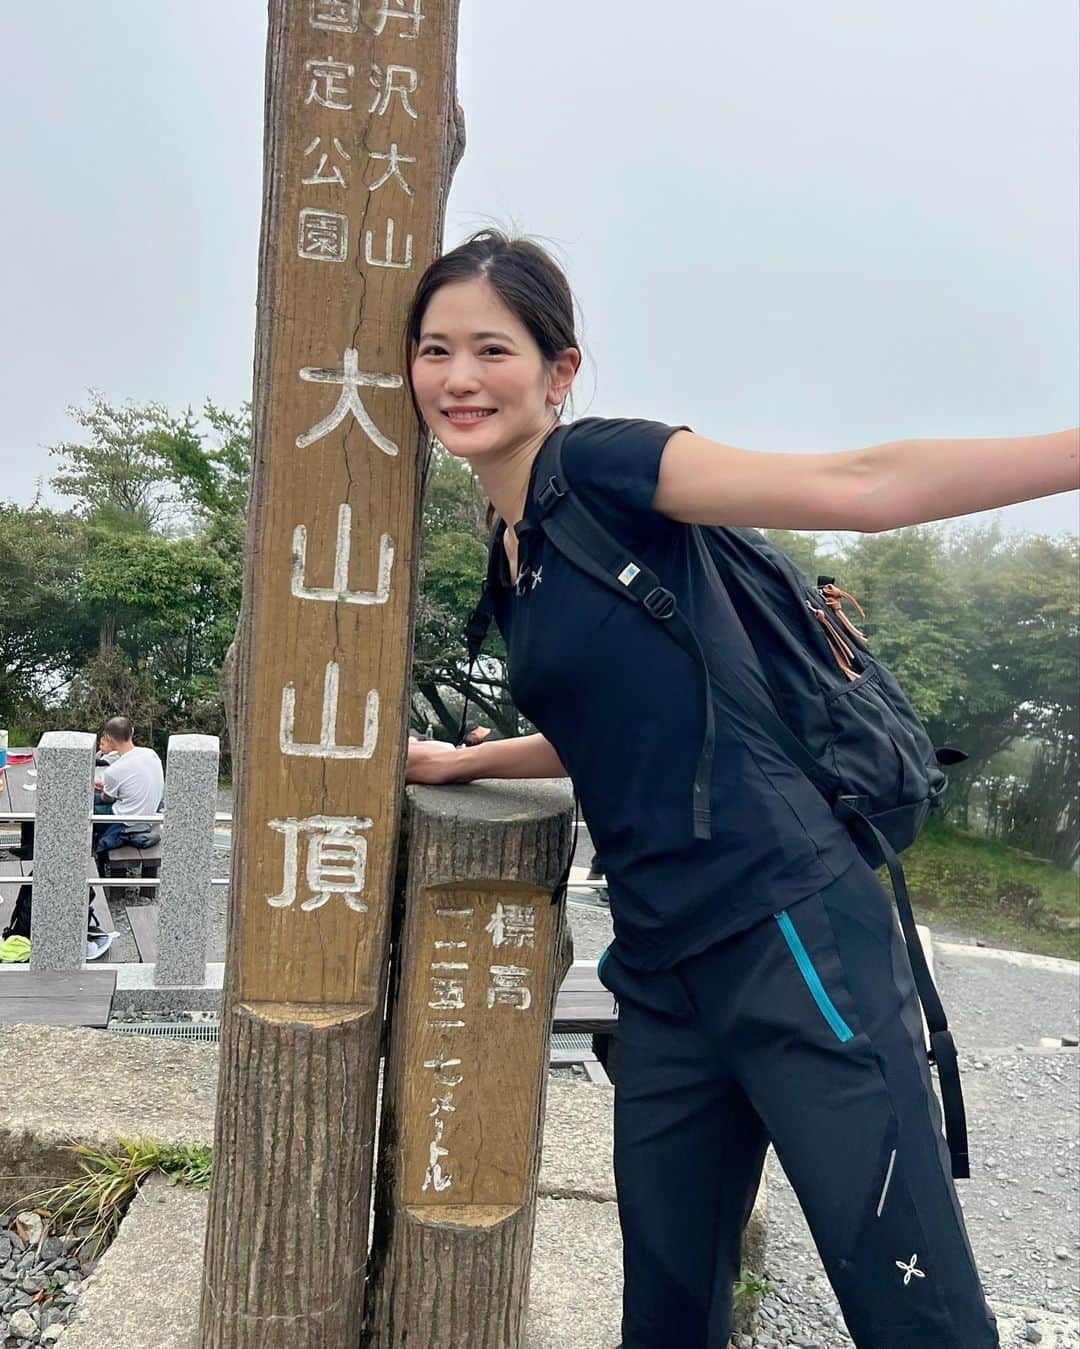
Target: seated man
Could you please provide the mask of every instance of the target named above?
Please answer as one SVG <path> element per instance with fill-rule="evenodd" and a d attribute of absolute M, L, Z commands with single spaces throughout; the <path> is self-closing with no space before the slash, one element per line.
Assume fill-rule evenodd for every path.
<path fill-rule="evenodd" d="M 95 782 L 95 813 L 109 813 L 115 818 L 107 824 L 95 824 L 93 830 L 93 852 L 99 875 L 104 875 L 109 851 L 124 845 L 130 835 L 149 833 L 153 827 L 151 822 L 124 824 L 125 819 L 159 813 L 163 804 L 164 775 L 160 758 L 153 749 L 134 745 L 134 727 L 127 716 L 115 716 L 105 724 L 99 742 L 102 757 L 114 754 L 114 758 Z"/>

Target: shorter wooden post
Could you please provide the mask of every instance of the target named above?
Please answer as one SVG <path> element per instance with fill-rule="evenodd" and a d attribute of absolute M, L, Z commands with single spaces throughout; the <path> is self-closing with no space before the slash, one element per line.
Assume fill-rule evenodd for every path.
<path fill-rule="evenodd" d="M 408 863 L 381 1125 L 374 1242 L 368 1294 L 365 1345 L 377 1349 L 406 1345 L 413 1349 L 516 1349 L 523 1344 L 553 1004 L 557 984 L 568 964 L 563 907 L 551 905 L 551 892 L 561 873 L 570 841 L 570 793 L 559 783 L 517 783 L 468 788 L 410 788 L 407 809 Z"/>

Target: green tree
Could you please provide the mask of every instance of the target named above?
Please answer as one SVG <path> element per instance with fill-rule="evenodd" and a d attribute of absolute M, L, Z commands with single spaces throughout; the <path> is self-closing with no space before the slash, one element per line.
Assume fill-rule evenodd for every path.
<path fill-rule="evenodd" d="M 970 754 L 969 763 L 950 771 L 949 815 L 965 827 L 971 826 L 973 809 L 981 801 L 989 813 L 991 831 L 1009 843 L 1070 864 L 1080 850 L 1080 803 L 1068 783 L 1076 781 L 1080 610 L 1078 541 L 1007 535 L 997 525 L 973 527 L 925 526 L 856 538 L 848 547 L 843 562 L 844 583 L 864 604 L 873 653 L 894 671 L 937 745 L 952 744 Z M 1024 772 L 992 768 L 1004 751 L 1025 741 L 1036 743 L 1037 753 L 1026 755 Z"/>
<path fill-rule="evenodd" d="M 510 699 L 506 678 L 505 651 L 494 628 L 485 646 L 485 655 L 470 684 L 464 640 L 465 625 L 479 597 L 487 565 L 486 501 L 468 467 L 436 444 L 429 463 L 425 489 L 419 591 L 414 639 L 414 696 L 412 702 L 412 725 L 422 732 L 432 720 L 447 739 L 457 734 L 464 695 L 504 734 L 517 735 L 520 721 Z"/>
<path fill-rule="evenodd" d="M 164 708 L 157 679 L 144 667 L 134 666 L 117 647 L 89 660 L 71 682 L 63 708 L 63 717 L 68 724 L 97 732 L 111 716 L 120 712 L 130 717 L 135 726 L 136 739 L 147 745 L 157 738 L 159 746 L 163 738 L 158 722 Z"/>
<path fill-rule="evenodd" d="M 76 673 L 94 651 L 95 629 L 81 602 L 80 580 L 87 552 L 87 534 L 84 524 L 70 513 L 56 512 L 35 504 L 27 508 L 0 502 L 0 724 L 37 726 L 45 700 Z"/>
<path fill-rule="evenodd" d="M 769 542 L 785 552 L 813 584 L 820 574 L 837 574 L 842 567 L 842 560 L 828 550 L 819 535 L 811 532 L 776 529 L 763 531 Z"/>
<path fill-rule="evenodd" d="M 209 399 L 205 401 L 201 416 L 209 431 L 204 429 L 189 407 L 180 418 L 166 418 L 153 429 L 148 442 L 165 467 L 188 514 L 188 526 L 224 559 L 234 561 L 242 581 L 247 506 L 249 497 L 252 450 L 251 404 L 244 404 L 237 413 L 218 407 Z"/>
<path fill-rule="evenodd" d="M 1026 743 L 1034 747 L 1019 772 L 979 765 L 967 780 L 967 804 L 980 795 L 988 813 L 987 830 L 1009 843 L 1070 866 L 1080 854 L 1080 640 L 1080 539 L 1000 535 L 994 539 L 968 537 L 957 549 L 970 605 L 970 619 L 986 639 L 986 651 L 977 666 L 968 671 L 972 701 L 980 697 L 983 713 L 972 730 L 986 743 Z M 994 708 L 1005 709 L 995 720 Z"/>
<path fill-rule="evenodd" d="M 77 513 L 101 525 L 120 530 L 148 531 L 166 521 L 172 504 L 164 485 L 168 481 L 165 466 L 153 443 L 156 432 L 169 420 L 166 410 L 157 403 L 112 405 L 98 391 L 90 390 L 90 401 L 85 407 L 69 406 L 69 414 L 87 435 L 83 440 L 62 442 L 50 447 L 48 452 L 60 461 L 60 468 L 50 481 L 59 494 L 75 498 Z"/>
<path fill-rule="evenodd" d="M 847 546 L 843 559 L 843 588 L 856 595 L 867 614 L 859 626 L 867 633 L 873 654 L 894 672 L 917 712 L 926 722 L 943 716 L 963 697 L 967 634 L 957 629 L 956 616 L 959 604 L 953 569 L 948 566 L 943 532 L 930 526 L 917 526 L 889 532 L 856 536 Z"/>

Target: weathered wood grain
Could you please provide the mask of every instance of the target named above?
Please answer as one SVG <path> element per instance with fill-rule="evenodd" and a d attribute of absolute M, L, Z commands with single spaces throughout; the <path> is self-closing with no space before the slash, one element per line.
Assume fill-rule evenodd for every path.
<path fill-rule="evenodd" d="M 420 274 L 438 250 L 445 199 L 461 137 L 454 85 L 458 0 L 269 0 L 263 205 L 254 381 L 254 456 L 243 605 L 229 672 L 236 795 L 218 1117 L 199 1337 L 201 1349 L 355 1349 L 364 1283 L 377 1074 L 406 719 L 420 490 L 426 455 L 404 383 L 402 328 L 407 305 Z"/>
<path fill-rule="evenodd" d="M 403 914 L 395 944 L 395 992 L 381 1122 L 375 1229 L 364 1344 L 370 1349 L 408 1345 L 412 1349 L 517 1349 L 523 1342 L 554 991 L 572 959 L 562 905 L 552 906 L 551 895 L 570 845 L 570 796 L 561 787 L 506 783 L 497 788 L 409 789 L 408 873 Z"/>

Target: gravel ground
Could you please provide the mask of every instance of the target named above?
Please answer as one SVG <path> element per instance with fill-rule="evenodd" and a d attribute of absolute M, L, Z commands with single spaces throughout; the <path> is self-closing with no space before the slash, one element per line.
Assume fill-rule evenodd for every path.
<path fill-rule="evenodd" d="M 1080 1244 L 1077 1215 L 1078 1157 L 1076 1119 L 1080 1071 L 1076 1050 L 963 1058 L 973 1160 L 973 1179 L 958 1186 L 972 1244 L 987 1294 L 994 1301 L 1048 1314 L 1041 1323 L 1005 1318 L 1003 1348 L 1042 1342 L 1051 1349 L 1075 1349 L 1080 1343 L 1076 1330 Z M 797 1202 L 774 1157 L 769 1160 L 768 1277 L 774 1290 L 764 1301 L 761 1333 L 739 1349 L 773 1349 L 779 1345 L 850 1349 L 850 1342 Z"/>
<path fill-rule="evenodd" d="M 965 1043 L 984 1049 L 1015 1049 L 1017 1044 L 1036 1045 L 1042 1036 L 1057 1039 L 1080 1034 L 1080 966 L 1052 960 L 1040 965 L 1038 957 L 1028 957 L 1028 964 L 1007 964 L 989 954 L 960 953 L 934 928 L 936 970 L 951 1016 Z M 1002 996 L 1004 979 L 1008 996 Z"/>
<path fill-rule="evenodd" d="M 0 1214 L 0 1333 L 4 1349 L 27 1349 L 31 1346 L 52 1345 L 60 1337 L 79 1295 L 80 1281 L 93 1268 L 93 1262 L 80 1258 L 81 1237 L 64 1238 L 49 1235 L 36 1212 Z"/>

